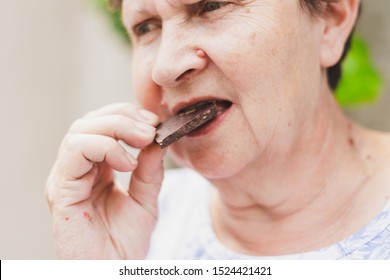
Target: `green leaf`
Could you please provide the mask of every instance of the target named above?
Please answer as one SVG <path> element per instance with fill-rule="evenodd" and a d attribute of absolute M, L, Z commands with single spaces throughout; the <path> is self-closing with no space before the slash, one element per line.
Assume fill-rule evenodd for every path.
<path fill-rule="evenodd" d="M 336 96 L 338 101 L 341 106 L 346 107 L 374 101 L 378 99 L 382 86 L 382 80 L 380 75 L 372 63 L 366 43 L 359 37 L 355 35 L 353 38 L 350 51 L 342 65 L 342 78 L 336 91 Z"/>
<path fill-rule="evenodd" d="M 119 10 L 115 10 L 109 7 L 109 3 L 108 5 L 109 0 L 90 0 L 91 4 L 92 3 L 106 14 L 110 21 L 114 29 L 125 41 L 125 42 L 130 43 L 130 39 L 126 30 L 122 23 L 121 16 L 121 11 Z"/>

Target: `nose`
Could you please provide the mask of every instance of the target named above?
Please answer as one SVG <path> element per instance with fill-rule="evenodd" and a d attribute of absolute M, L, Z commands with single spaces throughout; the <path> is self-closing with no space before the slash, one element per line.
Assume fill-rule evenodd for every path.
<path fill-rule="evenodd" d="M 187 30 L 182 27 L 173 27 L 165 26 L 162 32 L 159 46 L 152 70 L 152 78 L 155 83 L 163 87 L 175 87 L 192 78 L 207 67 L 207 58 L 206 53 L 197 46 L 196 41 L 190 30 Z"/>

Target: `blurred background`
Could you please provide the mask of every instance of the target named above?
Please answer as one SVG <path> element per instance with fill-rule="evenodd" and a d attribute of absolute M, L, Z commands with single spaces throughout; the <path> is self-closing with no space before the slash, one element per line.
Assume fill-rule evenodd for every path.
<path fill-rule="evenodd" d="M 134 101 L 131 76 L 131 50 L 129 44 L 117 34 L 107 16 L 87 0 L 36 0 L 32 1 L 12 0 L 0 0 L 0 134 L 0 153 L 2 157 L 0 168 L 2 183 L 0 187 L 0 259 L 55 259 L 50 217 L 44 194 L 45 180 L 55 159 L 61 140 L 72 122 L 89 111 L 114 102 L 123 102 Z M 365 126 L 390 132 L 390 18 L 387 14 L 390 10 L 390 1 L 384 0 L 363 1 L 364 9 L 358 28 L 358 32 L 368 46 L 374 67 L 380 72 L 382 79 L 382 86 L 376 101 L 345 108 L 346 113 Z"/>

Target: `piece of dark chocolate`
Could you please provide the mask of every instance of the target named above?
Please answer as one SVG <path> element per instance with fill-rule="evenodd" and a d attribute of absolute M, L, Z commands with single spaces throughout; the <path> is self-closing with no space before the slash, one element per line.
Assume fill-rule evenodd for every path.
<path fill-rule="evenodd" d="M 216 102 L 206 102 L 191 107 L 185 111 L 177 115 L 172 117 L 160 124 L 157 128 L 155 140 L 160 146 L 162 149 L 168 146 L 192 131 L 209 121 L 215 117 L 219 114 L 221 109 L 217 106 Z"/>

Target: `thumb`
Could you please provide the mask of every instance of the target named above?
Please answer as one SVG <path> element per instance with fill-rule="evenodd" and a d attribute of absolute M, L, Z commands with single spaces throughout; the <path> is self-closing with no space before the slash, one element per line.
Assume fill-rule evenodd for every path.
<path fill-rule="evenodd" d="M 164 170 L 163 169 L 163 158 L 166 152 L 166 149 L 162 149 L 157 145 L 153 143 L 141 151 L 138 157 L 138 161 L 139 163 L 137 167 L 134 171 L 131 178 L 129 190 L 129 195 L 155 217 L 157 216 L 157 201 L 163 179 Z"/>

